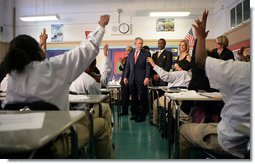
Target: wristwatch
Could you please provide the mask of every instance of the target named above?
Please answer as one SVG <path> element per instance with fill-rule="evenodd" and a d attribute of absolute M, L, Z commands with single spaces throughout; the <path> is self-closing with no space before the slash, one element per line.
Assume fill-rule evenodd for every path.
<path fill-rule="evenodd" d="M 120 33 L 125 34 L 129 32 L 130 28 L 130 26 L 126 23 L 123 23 L 119 24 L 119 25 L 118 29 Z"/>

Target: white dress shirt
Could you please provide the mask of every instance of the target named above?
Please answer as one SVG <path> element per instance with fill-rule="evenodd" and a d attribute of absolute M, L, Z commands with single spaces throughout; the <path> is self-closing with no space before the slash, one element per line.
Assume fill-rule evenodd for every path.
<path fill-rule="evenodd" d="M 238 157 L 243 158 L 245 153 L 247 149 L 247 142 L 250 138 L 236 130 L 237 124 L 243 123 L 250 124 L 250 113 L 251 107 L 250 103 L 251 99 L 251 94 L 250 89 L 251 81 L 250 62 L 244 62 L 229 60 L 225 61 L 207 57 L 206 62 L 206 73 L 212 88 L 219 89 L 225 104 L 221 112 L 221 117 L 222 119 L 219 123 L 217 128 L 218 134 L 218 139 L 219 143 L 224 150 Z"/>
<path fill-rule="evenodd" d="M 111 74 L 112 69 L 110 60 L 108 56 L 104 56 L 104 60 L 103 60 L 102 64 L 99 65 L 98 68 L 100 71 L 101 76 L 100 81 L 102 87 L 107 87 L 108 82 Z"/>
<path fill-rule="evenodd" d="M 161 79 L 166 82 L 168 82 L 168 88 L 173 87 L 181 86 L 188 87 L 189 84 L 191 79 L 191 73 L 187 71 L 180 71 L 168 72 L 163 69 L 160 67 L 156 65 L 153 69 L 156 71 L 160 78 Z"/>
<path fill-rule="evenodd" d="M 15 72 L 17 71 L 12 71 L 9 75 L 6 100 L 3 102 L 2 106 L 4 107 L 6 103 L 23 102 L 31 102 L 39 100 L 43 100 L 51 103 L 57 106 L 61 110 L 69 110 L 69 103 L 68 99 L 69 87 L 72 82 L 84 71 L 95 58 L 99 52 L 99 47 L 101 43 L 105 30 L 104 28 L 99 25 L 95 31 L 89 34 L 89 38 L 86 42 L 82 42 L 79 46 L 65 53 L 40 62 L 34 61 L 25 66 L 24 72 L 20 73 Z"/>
<path fill-rule="evenodd" d="M 88 74 L 84 72 L 74 81 L 73 81 L 71 85 L 70 86 L 69 90 L 76 93 L 81 94 L 101 94 L 101 84 L 97 82 L 96 81 L 93 77 Z"/>

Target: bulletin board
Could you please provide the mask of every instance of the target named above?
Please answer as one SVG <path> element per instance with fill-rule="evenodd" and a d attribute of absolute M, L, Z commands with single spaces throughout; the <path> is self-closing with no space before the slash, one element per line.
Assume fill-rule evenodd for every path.
<path fill-rule="evenodd" d="M 112 73 L 110 77 L 110 79 L 111 81 L 113 77 L 117 80 L 121 77 L 122 73 L 123 72 L 119 70 L 120 62 L 119 63 L 119 58 L 123 58 L 126 57 L 125 50 L 125 48 L 109 48 L 108 53 L 110 61 L 111 61 Z M 55 56 L 60 55 L 69 50 L 70 49 L 51 49 L 46 51 L 47 55 L 47 58 L 50 58 Z M 174 46 L 172 47 L 166 47 L 166 50 L 171 51 L 173 55 L 172 64 L 174 65 L 175 61 L 176 62 L 178 55 L 178 46 Z M 152 51 L 156 51 L 157 49 L 156 47 L 152 47 L 151 49 Z"/>

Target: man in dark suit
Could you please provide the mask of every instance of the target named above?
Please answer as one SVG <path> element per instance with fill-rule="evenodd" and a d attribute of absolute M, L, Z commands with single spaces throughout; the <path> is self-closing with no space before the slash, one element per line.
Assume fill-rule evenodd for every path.
<path fill-rule="evenodd" d="M 127 46 L 125 52 L 127 56 L 125 58 L 121 58 L 119 59 L 121 64 L 119 67 L 119 70 L 123 72 L 122 75 L 120 83 L 121 87 L 121 97 L 122 107 L 122 111 L 120 115 L 121 116 L 128 115 L 128 109 L 130 102 L 130 95 L 131 95 L 130 91 L 129 86 L 124 84 L 124 72 L 126 65 L 127 61 L 126 63 L 129 54 L 133 51 L 133 48 L 131 46 Z M 131 104 L 131 114 L 133 115 L 135 114 L 134 107 L 132 105 L 134 104 Z"/>
<path fill-rule="evenodd" d="M 156 65 L 157 65 L 162 68 L 166 71 L 170 71 L 170 70 L 172 66 L 172 52 L 166 50 L 165 48 L 166 44 L 166 40 L 162 38 L 158 40 L 158 51 L 152 55 L 152 58 Z M 157 74 L 153 69 L 151 73 L 152 77 L 152 82 L 153 86 L 166 86 L 167 84 L 167 82 L 165 82 L 160 79 L 158 74 Z"/>
<path fill-rule="evenodd" d="M 147 57 L 151 57 L 149 52 L 142 49 L 143 43 L 143 39 L 139 37 L 138 36 L 135 40 L 135 45 L 136 49 L 130 53 L 128 57 L 126 67 L 124 73 L 124 83 L 125 85 L 129 85 L 132 98 L 132 103 L 135 108 L 135 112 L 133 116 L 132 115 L 131 120 L 135 120 L 137 122 L 141 122 L 145 121 L 146 115 L 148 111 L 148 90 L 147 86 L 149 83 L 150 71 L 151 67 L 149 63 L 146 60 Z"/>

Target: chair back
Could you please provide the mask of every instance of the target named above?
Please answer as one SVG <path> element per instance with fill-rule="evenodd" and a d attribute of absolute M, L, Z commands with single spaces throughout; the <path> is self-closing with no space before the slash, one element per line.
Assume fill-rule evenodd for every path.
<path fill-rule="evenodd" d="M 28 108 L 33 111 L 54 111 L 59 110 L 59 108 L 53 104 L 40 100 L 39 101 L 31 102 L 25 102 L 19 103 L 21 102 L 14 103 L 10 103 L 5 105 L 4 110 L 20 110 Z"/>

